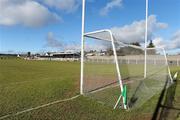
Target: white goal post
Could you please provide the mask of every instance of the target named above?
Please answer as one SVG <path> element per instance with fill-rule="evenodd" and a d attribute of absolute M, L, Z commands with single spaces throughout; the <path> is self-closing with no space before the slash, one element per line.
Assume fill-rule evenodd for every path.
<path fill-rule="evenodd" d="M 81 45 L 81 67 L 80 86 L 80 94 L 82 95 L 86 94 L 84 92 L 84 74 L 85 50 L 85 44 L 86 38 L 90 38 L 95 39 L 101 41 L 107 41 L 111 43 L 111 45 L 113 53 L 113 57 L 114 63 L 116 67 L 116 71 L 118 79 L 118 83 L 121 93 L 117 96 L 119 96 L 118 99 L 116 97 L 116 101 L 114 105 L 114 110 L 116 107 L 117 109 L 118 103 L 119 105 L 121 98 L 123 102 L 122 105 L 124 109 L 126 109 L 130 106 L 127 106 L 127 101 L 125 97 L 123 95 L 125 90 L 123 80 L 125 78 L 122 78 L 121 71 L 118 57 L 117 52 L 116 45 L 115 45 L 117 42 L 124 46 L 129 47 L 136 49 L 138 49 L 144 52 L 144 63 L 143 76 L 145 80 L 147 76 L 147 57 L 148 55 L 147 51 L 151 50 L 151 48 L 147 48 L 148 30 L 148 0 L 146 0 L 146 16 L 145 35 L 145 47 L 143 48 L 137 46 L 121 43 L 120 41 L 116 41 L 116 40 L 114 37 L 113 32 L 109 29 L 100 30 L 91 32 L 85 33 L 85 6 L 86 8 L 85 0 L 82 0 L 82 26 Z M 169 77 L 172 83 L 172 78 L 170 72 L 170 71 L 167 60 L 166 53 L 164 49 L 165 48 L 152 48 L 152 50 L 157 49 L 158 49 L 162 52 L 163 56 L 162 54 L 165 63 L 165 67 L 167 67 Z M 155 89 L 153 88 L 149 88 L 153 90 Z M 164 67 L 161 68 L 161 69 L 163 68 L 164 71 Z M 142 86 L 145 87 L 147 86 Z M 162 74 L 164 74 L 163 72 Z M 163 80 L 162 82 L 164 82 Z M 138 95 L 138 92 L 137 93 Z"/>

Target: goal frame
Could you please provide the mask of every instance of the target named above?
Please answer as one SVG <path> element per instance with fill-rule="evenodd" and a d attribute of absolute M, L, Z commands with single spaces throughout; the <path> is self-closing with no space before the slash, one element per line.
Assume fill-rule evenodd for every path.
<path fill-rule="evenodd" d="M 115 45 L 115 40 L 112 31 L 110 29 L 106 29 L 90 32 L 86 33 L 85 30 L 85 17 L 86 1 L 84 0 L 82 0 L 82 20 L 81 43 L 81 64 L 80 81 L 80 94 L 83 95 L 84 95 L 83 89 L 84 79 L 84 46 L 86 37 L 92 38 L 100 40 L 104 40 L 103 39 L 99 39 L 94 37 L 90 37 L 90 35 L 103 32 L 107 32 L 108 33 L 110 37 L 110 41 L 112 46 L 114 58 L 117 72 L 119 85 L 121 92 L 117 101 L 114 107 L 114 109 L 116 108 L 122 98 L 123 102 L 123 105 L 124 109 L 127 109 L 127 107 L 125 103 L 125 99 L 122 94 L 123 94 L 123 85 L 121 76 L 121 72 L 120 72 L 118 60 Z M 147 66 L 147 51 L 148 47 L 147 49 L 148 34 L 148 0 L 146 0 L 146 13 L 145 20 L 146 18 L 145 25 L 145 37 L 144 54 L 144 78 L 146 78 Z M 155 49 L 162 49 L 164 53 L 166 62 L 166 65 L 168 69 L 168 73 L 170 77 L 172 83 L 173 81 L 173 80 L 171 76 L 170 70 L 168 65 L 166 53 L 164 48 L 152 48 Z M 107 41 L 106 39 L 105 41 Z M 136 47 L 135 45 L 134 47 Z M 142 47 L 141 49 L 143 49 Z"/>

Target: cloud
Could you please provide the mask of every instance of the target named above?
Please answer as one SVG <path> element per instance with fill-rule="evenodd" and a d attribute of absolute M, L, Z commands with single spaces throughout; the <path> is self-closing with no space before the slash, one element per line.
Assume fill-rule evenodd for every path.
<path fill-rule="evenodd" d="M 165 41 L 162 37 L 157 37 L 153 39 L 153 42 L 156 47 L 165 48 L 166 50 L 168 46 L 167 45 L 169 44 L 166 44 L 170 42 L 169 41 Z"/>
<path fill-rule="evenodd" d="M 78 44 L 69 44 L 64 46 L 64 51 L 68 52 L 67 51 L 79 52 L 81 50 L 81 46 Z"/>
<path fill-rule="evenodd" d="M 116 7 L 117 8 L 122 7 L 122 1 L 124 0 L 111 0 L 111 1 L 107 3 L 105 7 L 100 10 L 100 15 L 104 16 L 108 14 L 110 10 L 111 10 Z"/>
<path fill-rule="evenodd" d="M 56 39 L 53 33 L 51 32 L 49 32 L 46 39 L 46 47 L 55 48 L 62 48 L 63 47 L 63 43 L 62 43 Z"/>
<path fill-rule="evenodd" d="M 180 30 L 177 30 L 179 31 L 175 32 L 171 40 L 172 44 L 171 47 L 174 48 L 180 49 Z"/>
<path fill-rule="evenodd" d="M 10 26 L 15 25 L 21 25 L 31 27 L 37 27 L 60 21 L 62 20 L 61 17 L 54 13 L 50 12 L 47 8 L 35 1 L 31 0 L 0 0 L 0 25 Z"/>
<path fill-rule="evenodd" d="M 104 50 L 108 50 L 106 49 L 111 48 L 111 46 L 107 45 L 106 47 L 106 44 L 100 43 L 102 44 L 98 43 L 95 43 L 97 44 L 92 44 L 86 45 L 85 51 L 86 50 L 87 51 L 94 50 L 99 51 Z"/>
<path fill-rule="evenodd" d="M 160 47 L 162 47 L 168 50 L 176 49 L 180 49 L 180 30 L 179 30 L 175 32 L 172 36 L 170 40 L 166 40 L 161 37 L 157 37 L 153 39 L 153 41 L 155 45 L 155 46 Z"/>
<path fill-rule="evenodd" d="M 96 50 L 96 51 L 105 50 L 111 46 L 111 43 L 110 43 L 106 41 L 95 41 L 97 40 L 93 41 L 94 40 L 90 41 L 88 39 L 85 43 L 84 51 L 85 49 L 85 51 Z M 64 49 L 63 47 L 64 51 L 74 51 L 78 52 L 81 51 L 81 47 L 80 43 L 77 43 L 77 41 L 71 41 L 71 43 L 65 44 L 64 45 Z"/>
<path fill-rule="evenodd" d="M 112 30 L 114 37 L 115 35 L 116 40 L 118 40 L 125 43 L 139 42 L 142 43 L 144 42 L 145 30 L 145 20 L 142 20 L 138 21 L 134 21 L 132 24 L 123 26 L 124 27 L 114 27 L 110 30 Z M 165 23 L 158 22 L 156 16 L 154 15 L 150 15 L 148 18 L 148 39 L 150 40 L 152 37 L 153 36 L 153 32 L 163 29 L 167 28 L 168 25 Z"/>
<path fill-rule="evenodd" d="M 43 3 L 50 7 L 54 7 L 52 8 L 56 7 L 54 8 L 65 11 L 69 13 L 76 11 L 77 9 L 80 5 L 80 0 L 41 0 Z"/>

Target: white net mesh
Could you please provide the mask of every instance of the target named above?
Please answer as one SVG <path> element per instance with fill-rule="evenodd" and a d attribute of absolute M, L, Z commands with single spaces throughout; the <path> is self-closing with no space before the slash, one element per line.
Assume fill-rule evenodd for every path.
<path fill-rule="evenodd" d="M 99 101 L 112 106 L 116 103 L 117 99 L 121 93 L 118 81 L 116 67 L 115 65 L 111 42 L 109 41 L 88 40 L 86 40 L 86 41 L 85 48 L 85 52 L 84 73 L 84 87 L 83 85 L 84 94 L 90 97 L 94 98 Z M 105 45 L 106 47 L 99 47 L 103 45 L 104 46 Z"/>
<path fill-rule="evenodd" d="M 145 58 L 144 54 L 144 50 L 139 48 L 134 48 L 131 46 L 125 46 L 122 48 L 121 46 L 120 50 L 125 49 L 126 53 L 125 53 L 123 57 L 119 57 L 120 59 L 124 57 L 125 57 L 126 61 L 125 63 L 120 63 L 120 69 L 125 72 L 120 74 L 124 77 L 122 78 L 127 78 L 127 96 L 128 106 L 131 108 L 135 108 L 139 107 L 156 94 L 160 93 L 163 89 L 167 81 L 167 80 L 171 80 L 168 77 L 168 69 L 165 56 L 163 49 L 147 49 L 147 56 L 146 61 L 147 59 L 146 68 L 146 76 L 144 79 L 144 66 Z M 128 51 L 133 51 L 129 53 L 126 52 Z"/>
<path fill-rule="evenodd" d="M 118 61 L 120 72 L 121 78 L 123 83 L 127 88 L 127 104 L 129 108 L 136 108 L 140 106 L 156 94 L 160 93 L 164 86 L 167 80 L 169 80 L 168 75 L 168 69 L 166 61 L 165 53 L 164 53 L 163 49 L 147 49 L 146 72 L 146 78 L 144 78 L 145 66 L 145 57 L 144 53 L 145 53 L 144 49 L 138 46 L 129 45 L 118 42 L 115 40 L 115 44 Z M 109 40 L 102 41 L 101 37 L 97 36 L 89 36 L 92 38 L 96 38 L 96 40 L 88 39 L 85 43 L 85 50 L 84 73 L 84 78 L 83 91 L 86 96 L 93 98 L 100 102 L 111 106 L 115 105 L 119 97 L 122 93 L 120 88 L 120 84 L 117 76 L 118 74 L 116 68 L 115 60 L 112 46 L 112 42 L 108 39 Z M 118 107 L 122 106 L 122 104 L 118 104 Z M 100 35 L 102 34 L 97 34 Z"/>

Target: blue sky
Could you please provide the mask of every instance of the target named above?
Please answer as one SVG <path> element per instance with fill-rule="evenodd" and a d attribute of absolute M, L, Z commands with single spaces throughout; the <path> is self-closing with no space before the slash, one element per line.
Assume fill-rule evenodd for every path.
<path fill-rule="evenodd" d="M 0 0 L 0 51 L 7 52 L 25 52 L 30 51 L 34 52 L 53 51 L 60 51 L 70 49 L 77 49 L 80 47 L 81 29 L 81 0 Z M 113 29 L 115 33 L 122 34 L 119 36 L 123 41 L 134 40 L 131 38 L 137 38 L 137 41 L 142 42 L 141 37 L 142 39 L 144 29 L 145 7 L 145 0 L 86 0 L 86 32 L 107 28 Z M 149 0 L 149 33 L 150 39 L 152 39 L 157 46 L 164 47 L 170 53 L 180 53 L 180 0 Z M 133 29 L 135 31 L 132 34 Z M 138 29 L 141 32 L 137 32 Z"/>

